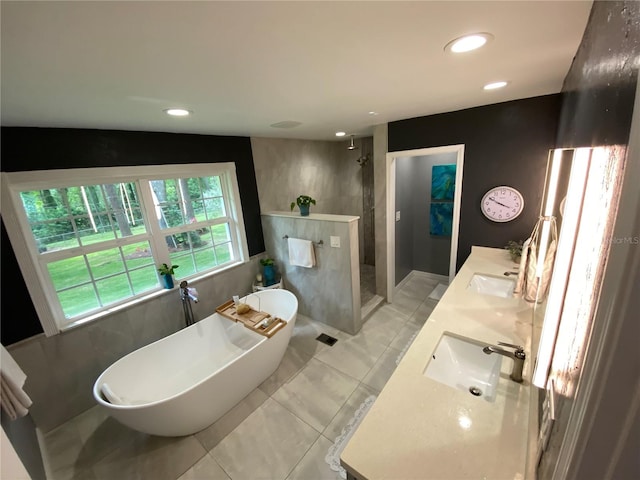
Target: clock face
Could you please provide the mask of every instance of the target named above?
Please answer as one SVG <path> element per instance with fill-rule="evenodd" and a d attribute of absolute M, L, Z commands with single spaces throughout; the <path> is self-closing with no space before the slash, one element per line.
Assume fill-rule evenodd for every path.
<path fill-rule="evenodd" d="M 484 215 L 489 219 L 496 222 L 507 222 L 512 220 L 519 216 L 523 210 L 524 204 L 524 200 L 522 194 L 517 190 L 511 187 L 505 186 L 497 186 L 488 191 L 482 198 L 481 209 Z"/>

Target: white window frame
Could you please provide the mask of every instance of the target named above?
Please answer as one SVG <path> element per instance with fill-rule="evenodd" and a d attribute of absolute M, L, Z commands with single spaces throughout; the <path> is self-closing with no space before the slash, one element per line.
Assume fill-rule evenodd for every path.
<path fill-rule="evenodd" d="M 155 289 L 116 306 L 103 307 L 99 312 L 74 320 L 66 319 L 48 274 L 39 258 L 39 252 L 20 198 L 20 191 L 36 190 L 86 185 L 128 182 L 136 182 L 140 188 L 140 199 L 153 252 L 159 252 L 164 250 L 155 248 L 158 242 L 163 242 L 167 231 L 160 229 L 157 223 L 149 184 L 150 180 L 219 176 L 227 209 L 224 223 L 229 223 L 231 240 L 235 260 L 219 268 L 204 272 L 199 272 L 187 278 L 191 281 L 211 276 L 248 261 L 249 255 L 235 167 L 233 162 L 220 163 L 91 168 L 33 171 L 25 172 L 2 172 L 0 213 L 5 223 L 8 235 L 33 303 L 46 336 L 51 336 L 85 323 L 96 320 L 114 312 L 160 295 L 167 291 L 160 286 Z M 155 258 L 160 263 L 170 263 L 167 253 L 167 258 Z"/>

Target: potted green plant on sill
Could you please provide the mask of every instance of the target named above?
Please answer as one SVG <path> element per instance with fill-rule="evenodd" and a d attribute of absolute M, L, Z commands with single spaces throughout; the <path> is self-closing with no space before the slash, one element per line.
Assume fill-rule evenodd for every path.
<path fill-rule="evenodd" d="M 156 270 L 161 274 L 163 281 L 164 287 L 167 289 L 172 289 L 174 286 L 173 277 L 174 271 L 180 266 L 176 265 L 172 265 L 169 267 L 165 262 Z"/>
<path fill-rule="evenodd" d="M 296 201 L 291 203 L 290 208 L 292 212 L 296 205 L 299 207 L 301 216 L 308 216 L 309 212 L 310 204 L 316 205 L 316 200 L 311 197 L 307 195 L 299 195 L 296 200 Z"/>

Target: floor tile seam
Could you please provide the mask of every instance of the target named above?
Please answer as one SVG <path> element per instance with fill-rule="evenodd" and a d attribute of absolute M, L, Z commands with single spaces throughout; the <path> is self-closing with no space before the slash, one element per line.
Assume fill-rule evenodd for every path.
<path fill-rule="evenodd" d="M 274 394 L 284 386 L 290 383 L 301 373 L 303 369 L 307 367 L 310 361 L 316 357 L 312 356 L 305 362 L 303 366 L 302 366 L 279 386 L 269 397 L 270 397 Z M 264 393 L 268 395 L 264 390 L 260 390 Z"/>
<path fill-rule="evenodd" d="M 219 463 L 212 453 L 212 451 L 209 451 L 205 454 L 208 456 L 212 459 L 225 474 L 229 479 L 233 480 L 233 479 L 230 473 L 225 470 L 223 466 Z M 193 464 L 191 468 L 197 464 L 201 459 L 199 460 Z"/>
<path fill-rule="evenodd" d="M 424 294 L 423 293 L 417 294 L 406 292 L 401 292 L 402 295 L 411 300 L 419 300 L 422 302 L 427 299 L 431 292 Z"/>
<path fill-rule="evenodd" d="M 234 480 L 232 476 L 217 460 L 213 454 L 213 451 L 207 453 L 214 461 L 220 468 L 230 480 Z M 195 464 L 190 467 L 191 468 L 196 465 Z"/>
<path fill-rule="evenodd" d="M 350 399 L 354 394 L 357 389 L 364 385 L 366 386 L 365 387 L 370 389 L 377 390 L 377 389 L 365 384 L 361 381 L 358 381 L 358 384 L 345 400 L 338 410 L 336 412 L 329 422 L 325 427 L 321 433 L 321 435 L 328 439 L 328 437 L 325 434 L 328 428 L 340 412 L 341 409 L 348 403 Z M 333 444 L 335 441 L 335 439 L 329 439 Z"/>
<path fill-rule="evenodd" d="M 207 453 L 207 454 L 216 447 L 215 446 L 210 449 L 208 449 L 206 445 L 204 445 L 203 441 L 201 441 L 197 434 L 200 432 L 195 432 L 197 433 L 193 434 L 194 437 L 200 444 Z M 203 431 L 209 428 L 216 423 L 214 421 L 214 423 L 206 427 L 202 430 L 200 431 Z M 222 439 L 216 443 L 216 445 L 222 441 Z M 224 438 L 223 436 L 223 440 L 226 436 L 226 434 Z"/>
<path fill-rule="evenodd" d="M 53 471 L 53 473 L 49 472 L 45 472 L 45 474 L 50 474 L 52 475 L 45 478 L 52 480 L 65 479 L 69 478 L 71 479 L 84 478 L 79 476 L 88 472 L 94 473 L 93 470 L 93 466 L 89 466 L 88 468 L 84 468 L 77 470 L 74 465 Z M 67 475 L 60 475 L 61 473 L 65 474 L 69 472 L 74 474 L 70 477 Z"/>
<path fill-rule="evenodd" d="M 363 378 L 358 378 L 348 373 L 342 371 L 324 362 L 320 359 L 317 360 L 321 362 L 342 374 L 347 376 L 359 382 L 368 375 L 380 358 L 388 346 L 381 343 L 374 341 L 370 342 L 384 348 L 380 354 L 373 359 L 373 363 L 371 367 L 369 367 L 362 377 Z"/>
<path fill-rule="evenodd" d="M 274 398 L 271 399 L 275 402 L 296 418 L 296 419 L 300 421 L 312 429 L 317 433 L 319 434 L 323 433 L 316 428 L 300 417 L 283 403 Z"/>
<path fill-rule="evenodd" d="M 391 347 L 390 344 L 383 354 L 387 352 L 387 350 L 393 350 L 393 351 L 398 353 L 398 354 L 402 352 L 402 350 L 394 347 Z"/>
<path fill-rule="evenodd" d="M 313 441 L 291 469 L 289 470 L 283 478 L 286 480 L 296 468 L 303 460 L 308 453 L 322 435 L 322 433 L 319 433 L 318 437 Z"/>
<path fill-rule="evenodd" d="M 399 318 L 392 316 L 382 321 L 377 320 L 373 323 L 366 324 L 362 327 L 356 336 L 362 333 L 366 333 L 373 330 L 385 327 L 391 322 L 397 321 L 399 323 L 403 323 L 407 320 L 404 318 Z"/>
<path fill-rule="evenodd" d="M 389 341 L 389 343 L 384 343 L 377 340 L 376 337 L 379 335 L 371 334 L 369 336 L 369 342 L 374 343 L 380 346 L 388 346 L 391 342 L 392 340 Z M 366 340 L 368 339 L 368 338 L 366 333 L 364 333 L 362 337 Z M 394 337 L 392 338 L 395 338 L 395 334 Z"/>
<path fill-rule="evenodd" d="M 204 457 L 209 456 L 209 452 L 205 447 L 201 445 L 202 446 L 205 453 L 194 462 L 190 465 L 176 477 L 176 480 L 181 476 L 183 475 L 192 468 L 204 458 Z M 192 436 L 195 438 L 195 435 L 190 435 Z M 196 440 L 200 441 L 197 438 L 196 439 Z"/>
<path fill-rule="evenodd" d="M 368 387 L 372 389 L 377 390 L 377 388 L 365 382 L 365 379 L 371 374 L 373 370 L 376 366 L 381 361 L 382 357 L 386 351 L 390 349 L 398 352 L 397 356 L 396 357 L 401 354 L 401 351 L 391 347 L 388 347 L 385 351 L 367 373 L 363 378 L 361 381 L 361 383 Z M 395 366 L 393 369 L 392 376 L 395 371 Z M 388 378 L 386 383 L 385 381 L 385 386 L 388 381 Z"/>
<path fill-rule="evenodd" d="M 340 374 L 348 377 L 353 380 L 360 383 L 360 379 L 356 378 L 349 374 L 338 369 L 318 358 L 316 360 L 320 362 L 324 365 L 334 370 Z"/>
<path fill-rule="evenodd" d="M 395 314 L 397 315 L 401 315 L 407 317 L 411 317 L 415 312 L 419 306 L 417 307 L 409 313 L 405 313 L 406 309 L 397 305 L 398 304 L 390 304 L 393 309 Z"/>
<path fill-rule="evenodd" d="M 389 309 L 393 311 L 392 314 L 397 314 L 404 315 L 402 312 L 398 311 L 398 309 L 397 304 L 392 303 L 388 303 L 376 311 L 378 314 L 381 310 L 386 309 L 384 310 L 389 310 Z"/>
<path fill-rule="evenodd" d="M 402 324 L 393 337 L 389 343 L 393 342 L 393 341 L 397 336 L 400 331 L 406 326 L 409 321 L 410 321 L 411 317 L 409 317 L 402 321 Z"/>

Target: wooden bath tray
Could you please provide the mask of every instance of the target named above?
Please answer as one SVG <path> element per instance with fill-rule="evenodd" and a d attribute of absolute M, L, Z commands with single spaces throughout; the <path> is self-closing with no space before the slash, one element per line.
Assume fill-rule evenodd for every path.
<path fill-rule="evenodd" d="M 269 338 L 279 331 L 288 323 L 278 317 L 273 317 L 268 313 L 256 310 L 252 308 L 247 312 L 242 314 L 237 313 L 234 301 L 230 300 L 216 308 L 216 312 L 225 317 L 236 322 L 241 322 L 247 328 Z M 268 321 L 269 325 L 265 327 L 261 325 L 264 320 Z"/>

